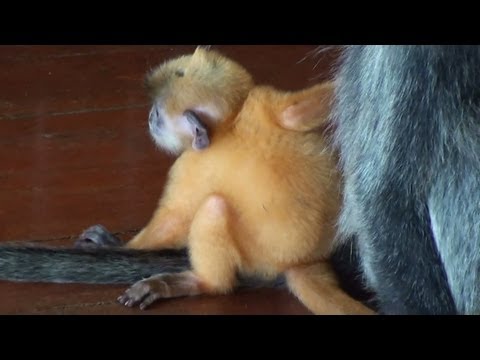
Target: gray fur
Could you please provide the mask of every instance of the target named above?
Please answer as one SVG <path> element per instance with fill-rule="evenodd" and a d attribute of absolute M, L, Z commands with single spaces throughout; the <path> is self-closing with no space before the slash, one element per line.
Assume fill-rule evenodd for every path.
<path fill-rule="evenodd" d="M 132 284 L 138 281 L 156 274 L 172 273 L 190 270 L 190 262 L 186 250 L 170 250 L 152 251 L 132 250 L 118 247 L 104 248 L 70 248 L 42 247 L 30 245 L 5 244 L 0 245 L 0 279 L 18 282 L 67 283 L 102 284 Z M 266 280 L 250 277 L 239 277 L 237 287 L 242 288 L 271 287 L 282 287 L 286 284 L 283 276 L 273 280 Z"/>
<path fill-rule="evenodd" d="M 341 163 L 345 178 L 344 208 L 340 220 L 340 235 L 345 238 L 355 236 L 366 283 L 376 294 L 382 313 L 407 314 L 480 314 L 480 65 L 480 47 L 474 46 L 352 46 L 346 47 L 337 76 L 337 97 L 334 118 L 336 125 L 335 142 L 341 152 Z"/>
<path fill-rule="evenodd" d="M 67 283 L 114 284 L 130 284 L 157 273 L 182 271 L 189 268 L 189 260 L 185 253 L 172 251 L 151 252 L 118 248 L 63 248 L 2 244 L 0 248 L 0 279 L 13 281 Z"/>

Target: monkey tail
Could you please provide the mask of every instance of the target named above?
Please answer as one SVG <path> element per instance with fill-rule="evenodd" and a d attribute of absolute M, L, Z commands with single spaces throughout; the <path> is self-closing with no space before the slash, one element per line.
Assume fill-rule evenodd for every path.
<path fill-rule="evenodd" d="M 18 244 L 0 244 L 0 280 L 19 282 L 64 283 L 105 284 L 130 284 L 156 274 L 180 272 L 185 271 L 191 268 L 187 250 L 166 250 L 156 251 L 136 250 L 121 248 L 65 248 Z M 239 277 L 237 286 L 241 288 L 276 287 L 282 287 L 286 284 L 283 276 L 273 280 L 267 280 L 245 277 Z"/>

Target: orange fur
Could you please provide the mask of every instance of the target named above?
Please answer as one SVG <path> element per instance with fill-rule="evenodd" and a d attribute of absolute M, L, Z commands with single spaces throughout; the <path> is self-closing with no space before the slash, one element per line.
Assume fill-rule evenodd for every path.
<path fill-rule="evenodd" d="M 153 249 L 189 247 L 193 271 L 188 277 L 196 285 L 195 290 L 182 290 L 184 294 L 211 293 L 225 293 L 234 289 L 236 272 L 271 278 L 286 272 L 289 287 L 313 313 L 354 313 L 365 314 L 371 311 L 344 293 L 336 283 L 334 274 L 325 263 L 332 248 L 340 202 L 341 180 L 336 168 L 336 156 L 328 150 L 324 136 L 318 128 L 324 126 L 329 114 L 333 85 L 329 82 L 296 92 L 284 92 L 265 86 L 255 86 L 249 73 L 239 65 L 215 52 L 199 48 L 194 54 L 170 61 L 156 69 L 148 76 L 147 85 L 165 123 L 163 130 L 153 136 L 165 150 L 181 154 L 171 169 L 168 182 L 157 211 L 147 226 L 126 245 L 131 248 Z M 191 148 L 192 136 L 182 115 L 187 110 L 195 110 L 208 127 L 211 144 L 205 149 L 199 152 Z"/>

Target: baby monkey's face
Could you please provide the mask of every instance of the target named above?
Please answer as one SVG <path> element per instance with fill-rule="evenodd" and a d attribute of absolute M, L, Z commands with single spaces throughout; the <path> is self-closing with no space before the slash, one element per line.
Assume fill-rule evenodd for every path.
<path fill-rule="evenodd" d="M 152 137 L 157 145 L 166 151 L 175 155 L 179 154 L 191 146 L 195 150 L 201 150 L 206 148 L 210 143 L 209 135 L 207 126 L 200 116 L 195 110 L 185 110 L 182 114 L 170 116 L 165 110 L 164 105 L 161 101 L 156 101 L 151 108 L 149 116 L 149 129 Z"/>
<path fill-rule="evenodd" d="M 177 155 L 190 148 L 201 150 L 207 148 L 210 143 L 210 133 L 215 127 L 234 113 L 238 111 L 253 85 L 250 75 L 239 65 L 213 51 L 197 48 L 194 54 L 171 60 L 161 65 L 146 76 L 145 84 L 153 103 L 149 116 L 149 127 L 151 136 L 159 147 L 170 153 Z"/>

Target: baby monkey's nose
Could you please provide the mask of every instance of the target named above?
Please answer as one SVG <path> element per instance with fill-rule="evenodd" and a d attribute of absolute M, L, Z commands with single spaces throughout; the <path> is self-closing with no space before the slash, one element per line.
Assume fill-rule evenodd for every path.
<path fill-rule="evenodd" d="M 163 120 L 160 112 L 160 108 L 158 103 L 154 103 L 150 111 L 149 116 L 149 123 L 150 127 L 153 127 L 158 128 L 162 126 L 163 122 Z"/>

